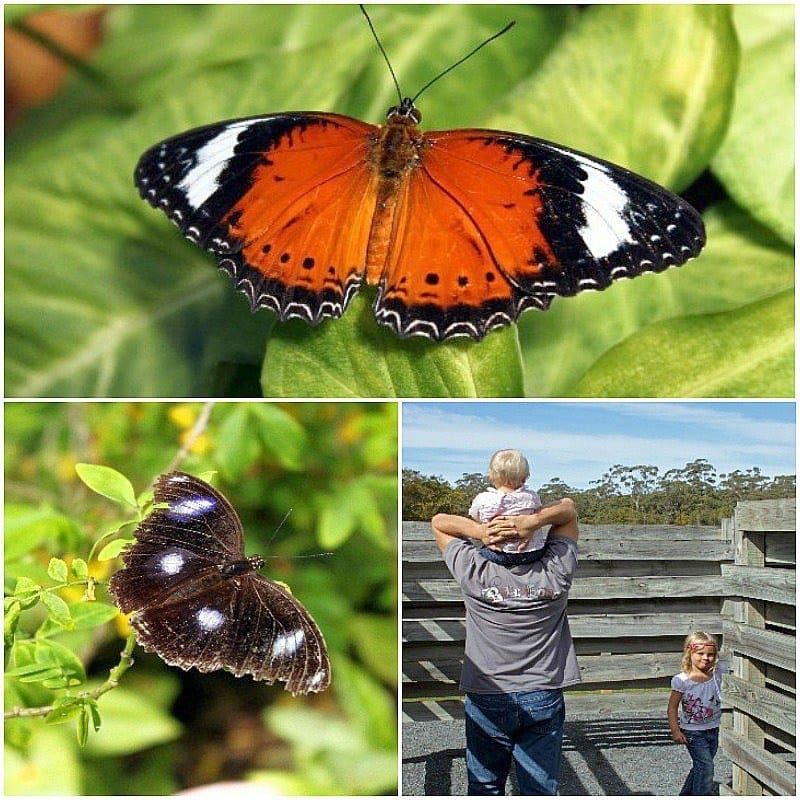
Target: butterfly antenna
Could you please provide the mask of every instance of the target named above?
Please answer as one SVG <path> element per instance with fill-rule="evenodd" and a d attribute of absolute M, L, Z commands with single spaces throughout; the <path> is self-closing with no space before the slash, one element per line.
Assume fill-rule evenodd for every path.
<path fill-rule="evenodd" d="M 441 78 L 450 72 L 470 58 L 476 53 L 491 42 L 507 32 L 516 24 L 513 20 L 503 28 L 489 37 L 460 59 L 442 72 L 437 75 L 422 87 L 412 99 L 412 103 L 416 102 L 420 95 Z"/>
<path fill-rule="evenodd" d="M 360 4 L 359 6 L 367 21 L 374 38 L 384 58 L 389 70 L 397 91 L 399 100 L 401 104 L 403 99 L 398 81 L 387 54 L 378 36 L 370 17 L 363 4 Z"/>
<path fill-rule="evenodd" d="M 275 530 L 267 543 L 267 547 L 271 544 L 277 534 L 286 522 L 294 509 L 290 508 Z M 324 552 L 320 553 L 307 555 L 299 555 L 291 556 L 292 559 L 299 558 L 310 558 L 324 556 L 329 556 L 333 555 L 333 552 Z M 278 558 L 281 556 L 268 556 L 265 558 Z"/>
<path fill-rule="evenodd" d="M 275 537 L 286 522 L 294 509 L 290 508 L 285 515 L 274 531 L 272 535 L 267 543 L 267 547 L 271 544 Z"/>

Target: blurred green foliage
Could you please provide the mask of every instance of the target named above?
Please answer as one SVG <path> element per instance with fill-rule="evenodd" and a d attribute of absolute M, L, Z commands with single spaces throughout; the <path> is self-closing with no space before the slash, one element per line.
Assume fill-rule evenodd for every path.
<path fill-rule="evenodd" d="M 529 6 L 457 5 L 371 6 L 372 16 L 406 93 L 415 89 L 513 18 L 516 28 L 432 87 L 421 99 L 425 128 L 498 127 L 545 138 L 615 160 L 681 192 L 693 184 L 693 198 L 706 205 L 710 242 L 701 257 L 687 266 L 555 302 L 547 313 L 528 312 L 511 328 L 491 334 L 481 344 L 402 341 L 374 323 L 364 290 L 345 317 L 311 328 L 298 320 L 278 325 L 267 311 L 252 315 L 207 254 L 183 240 L 169 222 L 139 199 L 130 178 L 140 153 L 168 135 L 226 118 L 292 110 L 335 111 L 378 123 L 396 98 L 384 64 L 356 6 L 116 5 L 107 10 L 105 41 L 91 63 L 106 79 L 95 84 L 76 74 L 65 91 L 11 132 L 6 146 L 6 388 L 12 396 L 292 396 L 344 397 L 625 395 L 632 396 L 792 396 L 794 388 L 793 133 L 793 10 L 791 6 L 661 5 Z M 674 381 L 675 366 L 660 370 L 667 348 L 680 353 L 680 381 Z M 763 360 L 769 370 L 742 370 L 742 364 Z M 743 332 L 734 324 L 739 315 L 748 321 Z M 721 365 L 708 381 L 709 363 Z"/>
<path fill-rule="evenodd" d="M 47 718 L 17 718 L 6 721 L 6 794 L 167 794 L 183 786 L 243 776 L 295 794 L 390 794 L 396 789 L 397 599 L 397 409 L 394 403 L 217 403 L 200 437 L 186 440 L 203 409 L 201 403 L 17 403 L 5 404 L 5 482 L 6 708 L 57 707 Z M 184 443 L 191 446 L 180 468 L 195 474 L 216 471 L 213 481 L 233 503 L 244 524 L 247 552 L 266 555 L 268 575 L 288 583 L 322 628 L 332 660 L 332 688 L 323 695 L 296 699 L 273 687 L 219 673 L 203 676 L 169 668 L 156 657 L 135 649 L 136 665 L 94 703 L 78 704 L 76 694 L 96 689 L 116 663 L 128 625 L 105 594 L 104 583 L 120 562 L 90 558 L 90 552 L 114 555 L 107 543 L 131 534 L 153 478 L 167 469 Z M 255 716 L 253 754 L 241 764 L 219 731 L 249 730 L 242 719 Z M 291 558 L 331 550 L 328 557 Z M 99 582 L 87 595 L 88 576 Z M 208 715 L 216 721 L 210 742 Z M 88 463 L 116 468 L 124 476 Z"/>

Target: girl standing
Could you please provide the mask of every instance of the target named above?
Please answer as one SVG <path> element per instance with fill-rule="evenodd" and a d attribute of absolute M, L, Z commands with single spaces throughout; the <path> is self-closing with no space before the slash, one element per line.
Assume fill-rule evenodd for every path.
<path fill-rule="evenodd" d="M 713 760 L 717 751 L 721 711 L 721 675 L 729 670 L 718 662 L 718 646 L 714 637 L 702 631 L 690 633 L 685 640 L 681 665 L 682 671 L 672 678 L 667 714 L 673 740 L 678 743 L 687 745 L 692 761 L 692 766 L 679 794 L 707 796 L 712 794 L 714 769 Z"/>

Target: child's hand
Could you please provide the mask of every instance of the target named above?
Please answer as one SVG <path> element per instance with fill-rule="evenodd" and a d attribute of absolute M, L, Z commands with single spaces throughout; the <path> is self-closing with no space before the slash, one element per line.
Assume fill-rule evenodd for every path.
<path fill-rule="evenodd" d="M 671 730 L 673 741 L 679 744 L 687 744 L 687 740 L 683 732 L 678 728 Z"/>

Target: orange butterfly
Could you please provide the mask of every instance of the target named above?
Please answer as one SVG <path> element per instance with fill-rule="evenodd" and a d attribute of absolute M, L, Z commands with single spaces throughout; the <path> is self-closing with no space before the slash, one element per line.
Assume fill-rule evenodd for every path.
<path fill-rule="evenodd" d="M 378 287 L 373 307 L 377 320 L 401 336 L 422 335 L 437 340 L 466 335 L 478 341 L 493 329 L 510 324 L 527 308 L 547 309 L 553 297 L 606 288 L 613 280 L 682 264 L 700 253 L 706 238 L 700 215 L 685 201 L 658 185 L 623 168 L 555 144 L 520 134 L 481 129 L 422 132 L 415 98 L 404 98 L 389 111 L 383 127 L 333 113 L 292 112 L 220 122 L 181 134 L 152 147 L 141 157 L 134 176 L 142 198 L 168 215 L 187 238 L 215 254 L 219 264 L 249 298 L 252 309 L 269 308 L 282 320 L 297 317 L 315 325 L 327 317 L 340 317 L 363 282 Z"/>

